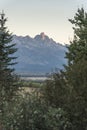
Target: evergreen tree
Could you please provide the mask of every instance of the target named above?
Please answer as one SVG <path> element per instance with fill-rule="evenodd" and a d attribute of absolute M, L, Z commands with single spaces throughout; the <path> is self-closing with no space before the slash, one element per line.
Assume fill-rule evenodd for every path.
<path fill-rule="evenodd" d="M 18 88 L 17 82 L 17 78 L 14 74 L 14 68 L 13 70 L 12 65 L 13 65 L 16 63 L 12 61 L 15 59 L 17 58 L 11 55 L 13 54 L 18 50 L 15 48 L 15 44 L 10 43 L 12 42 L 12 34 L 10 33 L 9 32 L 6 26 L 5 25 L 5 24 L 7 20 L 7 18 L 5 18 L 5 15 L 3 11 L 0 15 L 0 102 L 5 102 L 3 101 L 12 99 L 13 95 L 14 95 Z"/>
<path fill-rule="evenodd" d="M 72 19 L 68 20 L 74 25 L 73 30 L 74 28 L 74 37 L 72 42 L 71 40 L 71 44 L 68 47 L 68 52 L 66 53 L 66 57 L 68 61 L 68 63 L 69 64 L 65 65 L 65 70 L 61 71 L 62 72 L 53 76 L 57 76 L 55 77 L 54 77 L 46 83 L 45 91 L 46 96 L 45 96 L 48 101 L 50 101 L 50 104 L 54 105 L 54 106 L 62 108 L 67 113 L 69 121 L 71 122 L 70 130 L 87 130 L 87 14 L 84 10 L 83 8 L 79 9 L 75 15 L 73 21 Z"/>
<path fill-rule="evenodd" d="M 66 74 L 67 86 L 67 87 L 69 91 L 67 92 L 69 92 L 68 95 L 68 100 L 66 105 L 66 109 L 69 115 L 69 119 L 71 120 L 72 126 L 74 130 L 86 130 L 87 124 L 87 61 L 83 59 L 79 61 L 77 62 L 79 63 L 75 63 L 69 67 L 70 68 L 66 71 L 65 76 Z"/>
<path fill-rule="evenodd" d="M 79 9 L 75 15 L 73 21 L 72 19 L 68 20 L 74 25 L 73 30 L 74 28 L 74 38 L 72 42 L 71 40 L 71 44 L 68 47 L 68 52 L 66 53 L 66 57 L 68 60 L 68 64 L 69 65 L 65 66 L 65 73 L 64 71 L 66 82 L 67 80 L 67 87 L 69 88 L 69 92 L 68 101 L 67 110 L 69 113 L 69 117 L 71 121 L 72 125 L 72 128 L 75 130 L 86 130 L 87 128 L 87 65 L 86 67 L 87 63 L 87 14 L 84 10 L 83 8 Z"/>
<path fill-rule="evenodd" d="M 59 72 L 55 73 L 50 77 L 51 78 L 45 81 L 46 82 L 44 88 L 43 94 L 45 99 L 45 101 L 49 103 L 49 105 L 61 108 L 65 106 L 67 102 L 68 88 L 67 90 L 66 82 L 64 78 L 65 78 L 63 74 L 61 73 L 63 72 Z"/>
<path fill-rule="evenodd" d="M 76 14 L 75 13 L 74 19 L 69 19 L 69 21 L 75 26 L 73 27 L 74 33 L 74 37 L 73 41 L 69 42 L 71 43 L 69 47 L 68 45 L 68 52 L 66 53 L 66 57 L 68 60 L 68 64 L 69 66 L 72 65 L 72 64 L 77 62 L 81 59 L 86 59 L 87 61 L 87 14 L 82 7 L 80 10 L 79 8 Z"/>

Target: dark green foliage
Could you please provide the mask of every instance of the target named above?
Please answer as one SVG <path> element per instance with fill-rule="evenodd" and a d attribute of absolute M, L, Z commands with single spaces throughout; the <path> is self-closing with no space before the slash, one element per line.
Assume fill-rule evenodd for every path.
<path fill-rule="evenodd" d="M 65 72 L 64 72 L 67 83 L 67 87 L 68 87 L 70 91 L 69 90 L 69 95 L 67 109 L 65 110 L 69 111 L 69 117 L 71 121 L 72 125 L 72 129 L 75 130 L 86 130 L 87 126 L 87 14 L 84 10 L 83 8 L 79 9 L 75 15 L 73 21 L 72 19 L 68 20 L 74 25 L 73 30 L 74 28 L 74 38 L 69 47 L 68 48 L 68 52 L 66 53 L 66 57 L 68 60 L 68 64 L 69 65 L 65 66 Z"/>
<path fill-rule="evenodd" d="M 82 7 L 80 10 L 79 8 L 77 12 L 75 15 L 73 21 L 72 19 L 68 20 L 74 25 L 73 30 L 74 28 L 74 38 L 70 45 L 68 47 L 68 52 L 66 53 L 66 57 L 68 61 L 68 63 L 69 64 L 65 65 L 65 70 L 57 74 L 54 74 L 53 79 L 49 80 L 46 84 L 45 91 L 46 91 L 45 95 L 46 94 L 45 98 L 49 101 L 50 101 L 50 104 L 55 106 L 58 107 L 60 106 L 67 114 L 68 115 L 68 119 L 71 123 L 70 130 L 86 130 L 87 128 L 87 14 Z M 61 77 L 62 74 L 62 79 Z M 55 77 L 56 75 L 56 79 Z"/>
<path fill-rule="evenodd" d="M 66 57 L 68 60 L 68 65 L 70 65 L 74 63 L 74 62 L 78 62 L 79 60 L 83 58 L 87 60 L 87 13 L 85 12 L 83 8 L 79 9 L 78 9 L 77 13 L 75 15 L 73 21 L 72 19 L 68 20 L 73 24 L 74 24 L 74 28 L 73 26 L 74 32 L 74 37 L 73 42 L 72 40 L 70 46 L 68 46 L 68 52 L 66 53 Z"/>
<path fill-rule="evenodd" d="M 2 12 L 0 15 L 0 127 L 4 124 L 1 122 L 5 121 L 3 117 L 4 117 L 5 110 L 7 106 L 7 104 L 13 101 L 14 97 L 15 96 L 17 95 L 17 91 L 19 87 L 18 78 L 14 73 L 14 68 L 13 70 L 12 65 L 13 65 L 16 63 L 12 60 L 14 60 L 17 58 L 11 55 L 13 54 L 18 50 L 15 48 L 15 44 L 10 43 L 12 42 L 12 34 L 10 34 L 5 25 L 5 24 L 7 20 L 5 17 L 5 14 Z"/>
<path fill-rule="evenodd" d="M 68 48 L 68 53 L 66 53 L 66 57 L 68 60 L 68 64 L 69 65 L 65 66 L 65 73 L 64 73 L 66 78 L 68 89 L 69 87 L 69 95 L 70 93 L 68 100 L 67 111 L 69 111 L 69 117 L 71 121 L 73 127 L 71 127 L 75 130 L 86 130 L 87 126 L 87 14 L 84 10 L 83 8 L 79 9 L 78 10 L 75 16 L 74 15 L 74 20 L 68 20 L 74 25 L 73 30 L 74 28 L 74 38 L 69 47 Z"/>
<path fill-rule="evenodd" d="M 64 78 L 64 75 L 60 72 L 61 73 L 56 73 L 51 76 L 53 77 L 49 77 L 51 78 L 47 80 L 46 83 L 45 88 L 44 86 L 43 94 L 46 101 L 49 102 L 50 105 L 62 108 L 66 102 L 67 100 L 66 99 L 68 94 L 68 90 L 66 86 L 66 82 Z"/>
<path fill-rule="evenodd" d="M 77 63 L 72 65 L 68 71 L 66 73 L 66 78 L 69 90 L 70 90 L 68 97 L 69 97 L 68 100 L 67 109 L 66 109 L 69 113 L 69 117 L 73 125 L 73 129 L 76 130 L 85 130 L 87 126 L 87 61 L 86 61 L 82 59 L 83 60 L 81 60 Z"/>
<path fill-rule="evenodd" d="M 60 108 L 52 108 L 52 107 L 47 105 L 44 101 L 44 100 L 39 97 L 35 94 L 30 94 L 32 95 L 26 94 L 23 95 L 25 96 L 17 98 L 17 100 L 15 100 L 14 104 L 9 104 L 13 107 L 9 107 L 7 103 L 7 109 L 3 110 L 5 111 L 5 115 L 3 125 L 4 123 L 4 128 L 7 130 L 11 129 L 16 130 L 67 130 L 71 125 L 68 119 L 67 118 L 67 113 L 65 112 Z"/>
<path fill-rule="evenodd" d="M 13 54 L 18 50 L 15 48 L 15 44 L 9 43 L 12 42 L 12 36 L 7 29 L 7 27 L 5 27 L 5 24 L 7 20 L 5 17 L 5 14 L 2 12 L 0 16 L 1 16 L 0 19 L 0 99 L 1 101 L 6 100 L 10 100 L 14 94 L 18 87 L 17 83 L 16 85 L 17 80 L 17 76 L 13 74 L 14 70 L 11 66 L 15 64 L 15 62 L 13 60 L 17 57 L 12 56 L 12 54 Z"/>

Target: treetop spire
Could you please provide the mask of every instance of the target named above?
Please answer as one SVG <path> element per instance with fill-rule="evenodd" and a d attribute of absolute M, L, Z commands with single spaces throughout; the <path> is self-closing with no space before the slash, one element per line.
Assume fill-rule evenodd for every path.
<path fill-rule="evenodd" d="M 1 28 L 3 28 L 5 23 L 7 20 L 8 19 L 4 17 L 5 15 L 4 10 L 2 10 L 2 12 L 0 14 L 0 22 Z"/>
<path fill-rule="evenodd" d="M 5 15 L 4 10 L 3 9 L 2 12 L 0 14 L 3 19 Z"/>

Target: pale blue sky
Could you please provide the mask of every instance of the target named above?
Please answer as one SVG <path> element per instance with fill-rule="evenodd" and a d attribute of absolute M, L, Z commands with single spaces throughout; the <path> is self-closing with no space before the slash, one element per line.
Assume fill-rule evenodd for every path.
<path fill-rule="evenodd" d="M 0 0 L 0 8 L 1 12 L 3 9 L 5 13 L 8 18 L 8 22 L 7 25 L 10 31 L 14 33 L 13 34 L 21 35 L 25 36 L 26 35 L 33 37 L 37 34 L 42 33 L 40 32 L 45 32 L 45 34 L 52 38 L 56 41 L 62 43 L 69 43 L 69 40 L 72 39 L 73 35 L 73 32 L 71 23 L 69 23 L 68 19 L 71 18 L 73 18 L 78 8 L 83 6 L 87 11 L 87 0 Z"/>

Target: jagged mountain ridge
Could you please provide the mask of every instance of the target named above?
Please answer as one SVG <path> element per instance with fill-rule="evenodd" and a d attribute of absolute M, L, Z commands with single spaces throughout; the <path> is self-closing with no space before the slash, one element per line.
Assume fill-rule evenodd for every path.
<path fill-rule="evenodd" d="M 56 69 L 54 68 L 59 68 L 59 69 L 63 68 L 63 64 L 67 63 L 66 62 L 66 59 L 63 57 L 65 57 L 66 47 L 61 44 L 57 43 L 51 38 L 50 38 L 46 35 L 43 33 L 39 34 L 41 35 L 37 35 L 33 38 L 32 38 L 29 36 L 24 36 L 26 37 L 14 35 L 13 37 L 13 41 L 12 42 L 16 43 L 16 48 L 17 46 L 18 50 L 14 55 L 18 57 L 17 60 L 18 64 L 15 65 L 16 72 L 20 74 L 43 74 L 51 72 L 54 70 Z"/>

